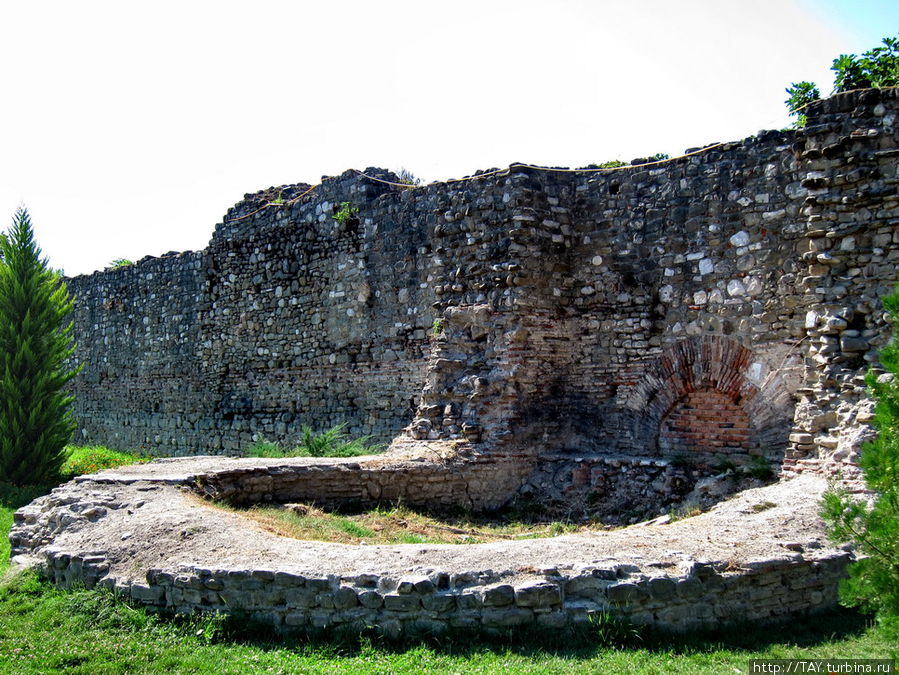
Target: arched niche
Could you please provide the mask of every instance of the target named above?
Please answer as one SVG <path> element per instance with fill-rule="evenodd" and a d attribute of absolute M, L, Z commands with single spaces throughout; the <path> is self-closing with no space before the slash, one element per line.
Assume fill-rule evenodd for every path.
<path fill-rule="evenodd" d="M 700 463 L 711 463 L 729 457 L 738 462 L 756 454 L 775 461 L 782 458 L 790 428 L 794 404 L 784 378 L 779 376 L 777 370 L 742 344 L 723 336 L 700 336 L 679 341 L 671 345 L 643 369 L 624 402 L 630 417 L 635 452 L 683 458 Z"/>

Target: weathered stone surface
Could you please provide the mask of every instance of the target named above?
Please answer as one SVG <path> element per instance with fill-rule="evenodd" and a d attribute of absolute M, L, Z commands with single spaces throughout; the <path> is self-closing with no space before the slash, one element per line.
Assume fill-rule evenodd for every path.
<path fill-rule="evenodd" d="M 677 590 L 677 585 L 673 580 L 665 578 L 660 578 L 658 579 L 653 579 L 648 582 L 648 587 L 651 594 L 654 598 L 663 600 L 668 599 L 674 596 Z"/>
<path fill-rule="evenodd" d="M 366 591 L 359 593 L 358 598 L 359 604 L 366 608 L 373 609 L 380 608 L 383 604 L 383 599 L 381 595 L 375 591 Z"/>
<path fill-rule="evenodd" d="M 489 628 L 507 628 L 525 625 L 531 623 L 534 619 L 534 613 L 529 609 L 518 607 L 512 607 L 503 609 L 484 609 L 482 615 L 482 625 Z"/>
<path fill-rule="evenodd" d="M 353 589 L 346 587 L 342 587 L 334 593 L 334 605 L 336 609 L 348 609 L 357 606 L 357 595 Z"/>

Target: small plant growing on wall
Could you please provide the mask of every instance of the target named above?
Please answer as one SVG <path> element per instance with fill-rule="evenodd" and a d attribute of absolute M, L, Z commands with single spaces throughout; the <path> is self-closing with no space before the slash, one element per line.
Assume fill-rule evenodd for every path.
<path fill-rule="evenodd" d="M 358 207 L 353 206 L 349 201 L 342 202 L 332 218 L 338 222 L 343 227 L 344 227 L 356 218 L 359 211 Z"/>
<path fill-rule="evenodd" d="M 820 99 L 820 91 L 816 85 L 807 81 L 795 83 L 785 90 L 789 97 L 785 101 L 791 116 L 796 116 L 795 127 L 801 128 L 806 126 L 806 115 L 802 111 L 807 105 L 816 100 Z"/>
<path fill-rule="evenodd" d="M 130 266 L 134 264 L 133 261 L 126 259 L 121 258 L 113 260 L 109 264 L 108 269 L 116 269 Z"/>
<path fill-rule="evenodd" d="M 399 182 L 406 185 L 417 186 L 421 184 L 421 179 L 416 176 L 410 171 L 404 168 L 400 168 L 396 173 Z"/>

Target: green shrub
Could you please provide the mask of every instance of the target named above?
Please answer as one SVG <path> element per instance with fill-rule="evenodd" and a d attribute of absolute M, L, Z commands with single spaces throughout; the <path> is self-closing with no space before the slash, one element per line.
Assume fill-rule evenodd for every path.
<path fill-rule="evenodd" d="M 258 442 L 247 451 L 246 455 L 252 457 L 282 458 L 287 457 L 345 457 L 375 454 L 381 451 L 381 447 L 377 445 L 372 445 L 368 443 L 370 437 L 350 438 L 345 431 L 346 424 L 342 423 L 326 431 L 316 433 L 309 425 L 303 425 L 301 429 L 302 438 L 300 444 L 291 450 L 282 449 L 278 444 L 265 441 Z"/>
<path fill-rule="evenodd" d="M 278 443 L 268 441 L 264 439 L 260 439 L 246 451 L 246 456 L 252 457 L 278 458 L 287 456 L 286 451 L 282 449 Z"/>
<path fill-rule="evenodd" d="M 725 456 L 718 456 L 715 460 L 713 469 L 720 474 L 731 472 L 734 473 L 737 471 L 738 467 L 734 460 Z"/>
<path fill-rule="evenodd" d="M 52 486 L 20 486 L 7 483 L 0 483 L 0 509 L 5 508 L 9 508 L 16 509 L 29 503 L 35 499 L 49 492 Z"/>
<path fill-rule="evenodd" d="M 416 176 L 410 171 L 404 168 L 400 168 L 396 173 L 399 183 L 411 186 L 419 186 L 421 183 L 421 179 Z"/>
<path fill-rule="evenodd" d="M 693 502 L 684 502 L 669 511 L 670 522 L 674 522 L 699 515 L 701 515 L 702 511 L 701 507 L 697 504 Z"/>
<path fill-rule="evenodd" d="M 882 46 L 875 47 L 859 56 L 853 55 L 841 55 L 834 60 L 831 69 L 835 72 L 834 87 L 834 93 L 865 88 L 875 88 L 899 86 L 899 38 L 887 38 L 882 39 Z"/>
<path fill-rule="evenodd" d="M 774 470 L 770 462 L 765 457 L 754 455 L 751 459 L 747 471 L 751 477 L 761 480 L 769 480 L 774 477 Z"/>
<path fill-rule="evenodd" d="M 67 480 L 79 475 L 89 474 L 106 469 L 147 461 L 147 458 L 142 457 L 138 454 L 118 451 L 101 446 L 88 446 L 84 447 L 70 447 L 66 449 L 67 454 L 61 469 L 62 477 Z"/>
<path fill-rule="evenodd" d="M 853 543 L 865 557 L 850 566 L 849 577 L 840 588 L 843 602 L 877 613 L 879 620 L 899 620 L 899 382 L 896 377 L 899 372 L 899 286 L 895 292 L 884 299 L 884 304 L 895 326 L 892 340 L 879 352 L 880 363 L 889 372 L 877 378 L 872 371 L 866 380 L 876 401 L 874 424 L 878 431 L 875 441 L 863 447 L 860 462 L 865 482 L 874 497 L 871 505 L 839 489 L 831 489 L 824 496 L 822 515 L 829 528 L 828 534 L 835 543 Z"/>

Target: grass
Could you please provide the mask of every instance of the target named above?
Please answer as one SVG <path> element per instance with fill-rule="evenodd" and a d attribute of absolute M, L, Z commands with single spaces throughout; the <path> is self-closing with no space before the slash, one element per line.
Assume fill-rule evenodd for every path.
<path fill-rule="evenodd" d="M 140 462 L 145 462 L 149 459 L 137 453 L 116 451 L 102 446 L 70 446 L 65 449 L 67 454 L 61 472 L 64 480 L 69 480 L 79 475 L 88 474 L 103 470 Z"/>
<path fill-rule="evenodd" d="M 697 516 L 702 514 L 702 510 L 698 505 L 687 503 L 688 504 L 683 504 L 674 509 L 669 512 L 670 522 L 674 522 L 688 518 Z"/>
<path fill-rule="evenodd" d="M 545 523 L 507 522 L 462 518 L 443 520 L 399 505 L 387 508 L 378 508 L 355 515 L 346 515 L 325 511 L 306 505 L 295 504 L 286 507 L 258 506 L 238 512 L 262 525 L 264 529 L 279 535 L 302 539 L 348 544 L 418 544 L 422 543 L 467 544 L 557 536 L 588 529 L 584 526 L 559 522 Z M 236 510 L 226 506 L 218 505 L 220 509 Z"/>
<path fill-rule="evenodd" d="M 212 617 L 181 619 L 160 617 L 132 607 L 107 592 L 55 590 L 28 574 L 7 582 L 0 590 L 0 671 L 10 673 L 164 673 L 598 673 L 746 673 L 750 658 L 896 658 L 899 634 L 889 628 L 869 625 L 860 615 L 843 611 L 770 629 L 753 627 L 679 639 L 660 635 L 639 635 L 602 624 L 588 633 L 553 632 L 487 640 L 463 634 L 452 634 L 435 639 L 392 643 L 371 637 L 332 635 L 330 639 L 278 638 L 267 632 Z"/>
<path fill-rule="evenodd" d="M 547 673 L 748 673 L 749 659 L 899 658 L 899 627 L 873 624 L 858 613 L 842 610 L 773 627 L 743 626 L 713 633 L 683 637 L 658 635 L 604 622 L 585 632 L 546 631 L 490 640 L 458 633 L 425 640 L 390 643 L 377 638 L 333 634 L 312 640 L 301 636 L 277 637 L 268 630 L 214 616 L 184 618 L 156 616 L 117 599 L 110 592 L 81 590 L 61 591 L 39 580 L 32 572 L 14 576 L 8 572 L 8 531 L 14 510 L 39 495 L 41 491 L 0 485 L 0 575 L 5 574 L 0 586 L 0 673 L 199 673 Z"/>
<path fill-rule="evenodd" d="M 383 446 L 368 443 L 370 437 L 352 438 L 345 431 L 345 424 L 339 424 L 323 432 L 316 432 L 306 424 L 301 427 L 302 440 L 294 449 L 285 449 L 276 443 L 262 440 L 249 448 L 246 452 L 246 456 L 251 457 L 279 458 L 292 457 L 349 457 L 376 454 L 382 451 Z"/>

